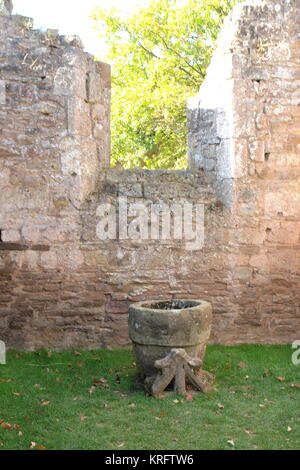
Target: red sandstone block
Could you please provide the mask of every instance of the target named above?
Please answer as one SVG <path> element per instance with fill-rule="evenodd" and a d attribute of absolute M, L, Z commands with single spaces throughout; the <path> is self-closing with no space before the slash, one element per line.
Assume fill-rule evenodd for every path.
<path fill-rule="evenodd" d="M 122 314 L 128 313 L 128 308 L 130 303 L 127 301 L 110 301 L 105 303 L 105 312 L 112 314 Z"/>

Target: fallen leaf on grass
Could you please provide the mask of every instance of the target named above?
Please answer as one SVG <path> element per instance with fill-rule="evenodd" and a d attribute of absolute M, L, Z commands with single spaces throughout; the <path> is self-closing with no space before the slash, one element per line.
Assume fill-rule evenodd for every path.
<path fill-rule="evenodd" d="M 179 400 L 175 399 L 174 401 L 173 399 L 173 403 L 177 403 L 175 404 L 179 403 Z"/>
<path fill-rule="evenodd" d="M 292 387 L 300 389 L 300 385 L 298 384 L 292 383 L 291 386 Z"/>
<path fill-rule="evenodd" d="M 239 362 L 237 365 L 241 368 L 245 368 L 246 366 L 247 365 L 243 362 Z"/>
<path fill-rule="evenodd" d="M 79 367 L 83 367 L 84 365 L 84 363 L 82 362 L 78 362 L 77 365 Z"/>
<path fill-rule="evenodd" d="M 186 394 L 185 400 L 188 401 L 193 401 L 193 395 L 191 394 Z"/>
<path fill-rule="evenodd" d="M 41 445 L 37 447 L 37 450 L 46 450 L 46 447 L 42 445 Z"/>
<path fill-rule="evenodd" d="M 285 377 L 277 377 L 277 380 L 280 381 L 285 381 Z"/>
<path fill-rule="evenodd" d="M 235 442 L 232 440 L 227 440 L 227 441 L 230 445 L 235 446 Z"/>
<path fill-rule="evenodd" d="M 50 359 L 52 356 L 52 351 L 48 351 L 47 354 L 47 355 Z"/>
<path fill-rule="evenodd" d="M 128 406 L 128 407 L 135 408 L 137 405 L 134 403 L 130 403 Z"/>
<path fill-rule="evenodd" d="M 1 428 L 4 429 L 12 429 L 12 425 L 10 423 L 6 422 L 2 422 L 1 424 Z"/>
<path fill-rule="evenodd" d="M 100 386 L 104 387 L 108 387 L 108 383 L 107 385 L 108 380 L 104 378 L 102 378 L 97 381 L 95 380 L 93 383 L 94 386 L 96 387 L 100 387 Z"/>
<path fill-rule="evenodd" d="M 22 393 L 20 392 L 12 392 L 13 395 L 18 396 L 22 395 Z"/>
<path fill-rule="evenodd" d="M 36 447 L 36 443 L 35 442 L 31 442 L 30 447 L 30 449 L 32 449 Z"/>
<path fill-rule="evenodd" d="M 265 408 L 265 405 L 263 404 L 259 404 L 260 409 L 261 408 Z"/>
<path fill-rule="evenodd" d="M 265 398 L 264 401 L 268 403 L 274 404 L 276 402 L 271 400 L 270 400 L 267 398 Z"/>
<path fill-rule="evenodd" d="M 287 431 L 290 432 L 292 431 L 292 427 L 288 426 Z"/>
<path fill-rule="evenodd" d="M 156 399 L 164 399 L 165 398 L 165 394 L 163 393 L 159 393 L 161 394 L 156 395 Z"/>
<path fill-rule="evenodd" d="M 119 444 L 118 443 L 117 447 L 120 448 L 124 446 L 126 444 L 123 442 Z"/>
<path fill-rule="evenodd" d="M 85 421 L 88 417 L 82 414 L 80 414 L 79 418 L 80 416 L 80 421 Z"/>
<path fill-rule="evenodd" d="M 224 405 L 223 405 L 219 403 L 217 404 L 218 408 L 223 409 L 224 409 Z"/>
<path fill-rule="evenodd" d="M 49 399 L 48 401 L 44 401 L 40 403 L 42 405 L 40 406 L 45 406 L 50 404 L 51 402 Z"/>
<path fill-rule="evenodd" d="M 104 404 L 104 408 L 110 411 L 113 409 L 107 404 Z"/>

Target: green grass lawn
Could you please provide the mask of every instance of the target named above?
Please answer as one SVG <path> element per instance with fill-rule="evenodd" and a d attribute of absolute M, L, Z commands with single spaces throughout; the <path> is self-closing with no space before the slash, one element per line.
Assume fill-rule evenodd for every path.
<path fill-rule="evenodd" d="M 61 449 L 163 450 L 230 449 L 300 449 L 300 366 L 293 365 L 291 361 L 292 349 L 288 346 L 264 346 L 247 345 L 235 347 L 210 346 L 207 351 L 205 369 L 217 374 L 216 390 L 205 395 L 199 394 L 191 402 L 180 396 L 168 395 L 160 400 L 145 396 L 135 385 L 135 368 L 131 351 L 70 351 L 61 353 L 42 351 L 30 353 L 12 351 L 8 353 L 7 365 L 0 365 L 0 449 L 29 449 L 32 442 L 32 448 Z"/>

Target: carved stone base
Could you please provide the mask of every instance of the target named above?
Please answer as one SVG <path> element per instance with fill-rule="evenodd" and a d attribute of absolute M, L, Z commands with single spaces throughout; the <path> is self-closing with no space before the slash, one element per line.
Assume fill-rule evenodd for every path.
<path fill-rule="evenodd" d="M 148 392 L 157 397 L 162 394 L 172 381 L 174 379 L 174 392 L 178 394 L 185 394 L 186 392 L 187 383 L 191 384 L 194 389 L 204 393 L 211 389 L 215 378 L 214 375 L 201 369 L 202 363 L 200 359 L 190 357 L 184 349 L 172 349 L 170 353 L 165 358 L 155 361 L 155 366 L 158 370 L 157 376 L 147 377 L 145 380 L 145 386 Z"/>

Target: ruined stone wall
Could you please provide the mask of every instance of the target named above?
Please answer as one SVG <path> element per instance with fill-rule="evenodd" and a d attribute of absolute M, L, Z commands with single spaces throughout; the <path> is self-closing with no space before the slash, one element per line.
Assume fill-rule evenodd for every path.
<path fill-rule="evenodd" d="M 190 137 L 189 142 L 190 166 L 196 168 L 203 168 L 219 197 L 230 211 L 228 222 L 228 267 L 233 274 L 231 285 L 235 303 L 232 319 L 237 335 L 242 334 L 243 325 L 249 324 L 253 340 L 261 332 L 277 341 L 299 336 L 300 320 L 299 300 L 300 242 L 300 9 L 299 0 L 248 1 L 236 6 L 226 22 L 205 81 L 198 96 L 191 100 L 189 114 Z"/>
<path fill-rule="evenodd" d="M 48 269 L 75 270 L 83 259 L 79 248 L 80 234 L 79 207 L 91 191 L 95 190 L 99 171 L 109 165 L 110 144 L 109 140 L 110 92 L 110 67 L 103 63 L 94 61 L 93 57 L 83 51 L 80 40 L 76 37 L 59 36 L 55 30 L 49 30 L 45 33 L 33 29 L 31 19 L 16 15 L 11 17 L 11 2 L 1 2 L 0 31 L 0 235 L 0 276 L 1 280 L 0 301 L 0 323 L 4 331 L 3 335 L 9 344 L 31 346 L 22 330 L 29 321 L 35 331 L 32 335 L 39 336 L 41 324 L 47 329 L 47 319 L 43 316 L 50 304 L 55 304 L 57 293 L 51 286 L 51 274 L 47 274 Z M 38 283 L 40 275 L 44 277 L 42 297 Z M 40 346 L 44 343 L 41 336 Z"/>
<path fill-rule="evenodd" d="M 194 296 L 198 293 L 196 274 L 201 265 L 204 271 L 205 259 L 216 258 L 216 252 L 209 248 L 208 252 L 197 258 L 176 240 L 155 241 L 99 240 L 97 233 L 97 209 L 102 202 L 117 205 L 119 196 L 127 197 L 129 202 L 162 200 L 167 203 L 184 198 L 205 204 L 208 215 L 219 210 L 214 194 L 201 174 L 192 175 L 186 172 L 154 172 L 109 170 L 109 146 L 110 66 L 96 61 L 82 50 L 79 38 L 58 36 L 56 31 L 50 30 L 46 33 L 33 30 L 30 19 L 11 15 L 7 10 L 0 18 L 0 82 L 1 86 L 0 137 L 0 228 L 1 232 L 0 251 L 0 337 L 10 346 L 25 348 L 107 347 L 128 345 L 127 322 L 127 309 L 130 302 L 147 297 Z M 211 273 L 206 272 L 203 286 L 217 282 Z"/>
<path fill-rule="evenodd" d="M 300 230 L 299 205 L 299 47 L 299 7 L 296 1 L 253 2 L 236 8 L 221 37 L 220 43 L 199 96 L 193 100 L 189 114 L 190 138 L 189 171 L 109 170 L 109 146 L 110 68 L 82 51 L 78 38 L 63 37 L 51 30 L 44 34 L 33 30 L 28 19 L 10 15 L 10 2 L 0 1 L 0 170 L 0 336 L 9 346 L 22 348 L 115 347 L 128 346 L 127 318 L 128 304 L 139 300 L 184 297 L 211 300 L 214 308 L 212 341 L 224 344 L 249 342 L 284 343 L 299 338 L 299 293 L 300 282 L 298 256 Z M 115 239 L 100 239 L 97 232 L 100 204 L 110 204 L 118 212 L 119 198 L 127 198 L 127 203 L 164 203 L 168 206 L 179 200 L 204 206 L 205 227 L 203 248 L 188 250 L 184 241 L 172 237 L 165 240 Z"/>

